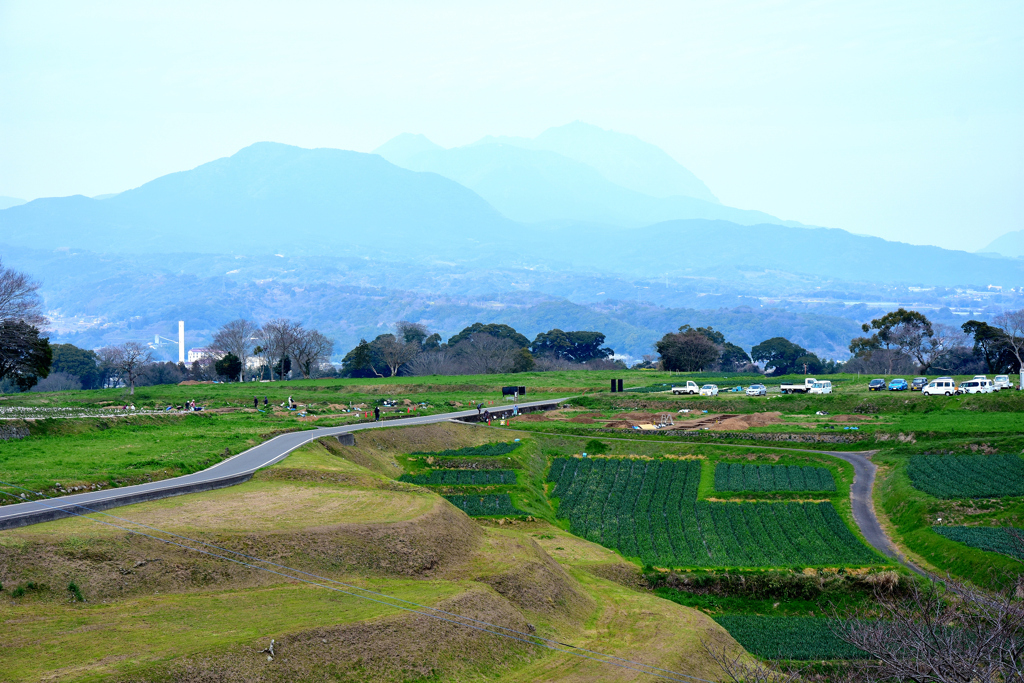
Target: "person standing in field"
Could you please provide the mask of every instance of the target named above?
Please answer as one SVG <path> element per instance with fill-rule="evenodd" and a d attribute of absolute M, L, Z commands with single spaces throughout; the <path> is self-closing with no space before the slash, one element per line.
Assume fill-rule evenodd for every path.
<path fill-rule="evenodd" d="M 374 410 L 374 420 L 379 422 L 380 418 L 380 409 L 378 405 Z"/>
<path fill-rule="evenodd" d="M 257 409 L 258 411 L 259 404 L 258 397 L 254 396 L 254 409 Z"/>

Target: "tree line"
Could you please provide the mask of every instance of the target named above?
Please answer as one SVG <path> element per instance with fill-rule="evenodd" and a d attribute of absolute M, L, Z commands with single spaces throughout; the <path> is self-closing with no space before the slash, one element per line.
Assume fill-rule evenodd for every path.
<path fill-rule="evenodd" d="M 605 334 L 593 331 L 564 331 L 556 328 L 537 335 L 532 342 L 509 325 L 474 323 L 451 337 L 444 343 L 441 336 L 419 323 L 400 321 L 396 325 L 396 333 L 384 333 L 369 341 L 363 339 L 343 357 L 341 375 L 347 377 L 385 377 L 403 375 L 443 375 L 488 374 L 569 369 L 603 369 L 626 368 L 622 362 L 610 360 L 615 351 L 605 346 Z"/>

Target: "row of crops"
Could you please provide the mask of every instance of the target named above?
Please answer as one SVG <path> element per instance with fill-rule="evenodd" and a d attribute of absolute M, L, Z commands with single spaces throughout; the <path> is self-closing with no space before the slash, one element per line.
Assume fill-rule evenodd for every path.
<path fill-rule="evenodd" d="M 830 503 L 714 503 L 697 501 L 700 461 L 587 458 L 556 458 L 547 479 L 556 484 L 552 495 L 559 499 L 558 517 L 570 519 L 571 532 L 652 565 L 678 567 L 709 566 L 765 566 L 854 565 L 871 563 L 878 558 L 851 533 Z"/>
<path fill-rule="evenodd" d="M 910 458 L 907 473 L 914 487 L 939 498 L 980 498 L 1024 495 L 1024 459 L 1014 454 L 992 455 L 915 455 Z"/>
<path fill-rule="evenodd" d="M 854 659 L 867 657 L 866 653 L 840 639 L 833 631 L 837 624 L 834 620 L 821 617 L 798 617 L 734 614 L 712 617 L 749 652 L 761 658 L 803 660 Z"/>
<path fill-rule="evenodd" d="M 444 496 L 447 500 L 470 516 L 481 516 L 504 515 L 511 516 L 526 515 L 527 513 L 515 507 L 508 493 L 502 494 L 474 495 L 448 495 Z"/>
<path fill-rule="evenodd" d="M 790 491 L 836 491 L 836 486 L 831 471 L 823 467 L 772 465 L 762 465 L 731 463 L 717 463 L 714 477 L 715 491 L 740 491 L 763 492 Z"/>
<path fill-rule="evenodd" d="M 1004 554 L 1024 562 L 1024 529 L 1013 529 L 1002 527 L 994 527 L 935 526 L 932 530 L 949 539 L 982 550 Z"/>
<path fill-rule="evenodd" d="M 516 484 L 517 479 L 515 470 L 503 469 L 499 470 L 433 470 L 420 474 L 404 474 L 399 477 L 399 481 L 429 486 L 442 485 L 461 486 L 484 485 L 499 485 Z"/>
<path fill-rule="evenodd" d="M 516 442 L 499 442 L 467 447 L 456 449 L 450 449 L 434 452 L 419 452 L 411 453 L 411 455 L 422 455 L 438 457 L 457 457 L 480 456 L 499 456 L 508 455 L 518 448 L 520 444 Z"/>

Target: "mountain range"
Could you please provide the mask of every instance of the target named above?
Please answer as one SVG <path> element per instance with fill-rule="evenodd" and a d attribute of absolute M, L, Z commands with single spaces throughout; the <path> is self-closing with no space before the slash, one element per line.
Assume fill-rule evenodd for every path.
<path fill-rule="evenodd" d="M 213 330 L 222 316 L 262 315 L 264 299 L 320 319 L 327 313 L 307 293 L 319 290 L 331 305 L 359 305 L 359 316 L 333 309 L 334 332 L 347 343 L 395 321 L 387 316 L 421 316 L 449 335 L 448 324 L 462 324 L 460 315 L 439 314 L 430 296 L 478 317 L 490 309 L 495 323 L 542 301 L 570 318 L 516 314 L 524 325 L 576 328 L 602 319 L 617 330 L 614 343 L 633 354 L 648 352 L 666 317 L 675 319 L 670 329 L 708 315 L 678 312 L 721 307 L 762 307 L 765 298 L 812 300 L 821 292 L 841 292 L 844 299 L 881 302 L 907 287 L 985 290 L 990 285 L 1004 287 L 1005 305 L 1014 305 L 1024 278 L 1024 261 L 901 243 L 787 221 L 763 213 L 724 206 L 696 176 L 657 147 L 630 136 L 576 122 L 531 138 L 487 137 L 469 145 L 446 150 L 420 135 L 401 134 L 371 154 L 333 149 L 307 149 L 263 141 L 190 170 L 172 173 L 116 195 L 45 198 L 0 209 L 0 257 L 37 266 L 49 307 L 64 317 L 87 315 L 104 318 L 108 336 L 140 329 L 131 319 L 147 319 L 146 328 L 160 330 L 176 316 L 202 320 Z M 835 356 L 843 350 L 847 324 L 826 322 L 827 315 L 848 320 L 868 313 L 843 310 L 841 301 L 815 319 L 802 317 L 800 337 L 810 349 Z M 621 302 L 636 296 L 637 304 L 626 323 Z M 951 306 L 957 294 L 953 290 L 936 298 L 937 306 Z M 517 306 L 486 305 L 516 295 Z M 736 339 L 760 335 L 760 323 Z M 831 329 L 828 335 L 815 334 L 807 325 Z M 417 302 L 396 309 L 392 301 Z"/>

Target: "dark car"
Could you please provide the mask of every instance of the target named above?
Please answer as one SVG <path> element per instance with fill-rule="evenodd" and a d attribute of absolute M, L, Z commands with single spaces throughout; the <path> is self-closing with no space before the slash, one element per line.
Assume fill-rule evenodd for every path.
<path fill-rule="evenodd" d="M 881 391 L 886 390 L 887 386 L 886 380 L 882 379 L 874 379 L 869 382 L 869 391 Z"/>
<path fill-rule="evenodd" d="M 928 384 L 929 380 L 925 377 L 917 377 L 912 380 L 910 387 L 911 391 L 921 391 Z"/>

